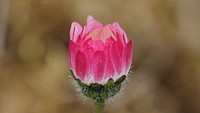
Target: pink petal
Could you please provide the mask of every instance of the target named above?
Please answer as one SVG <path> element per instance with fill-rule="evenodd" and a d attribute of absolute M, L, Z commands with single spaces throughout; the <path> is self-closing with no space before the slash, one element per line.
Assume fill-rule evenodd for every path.
<path fill-rule="evenodd" d="M 85 77 L 87 72 L 88 72 L 87 61 L 86 56 L 83 52 L 79 51 L 78 52 L 76 55 L 75 62 L 76 75 L 79 79 L 84 80 Z"/>
<path fill-rule="evenodd" d="M 88 38 L 92 38 L 94 40 L 99 40 L 103 39 L 102 31 L 101 28 L 97 28 L 95 29 L 88 34 L 85 39 L 86 41 Z"/>
<path fill-rule="evenodd" d="M 124 50 L 123 53 L 123 64 L 125 73 L 128 74 L 128 72 L 131 66 L 132 60 L 132 41 L 130 40 L 126 45 Z"/>
<path fill-rule="evenodd" d="M 117 39 L 117 42 L 116 40 L 117 44 L 117 48 L 120 58 L 122 58 L 123 51 L 124 47 L 125 44 L 123 44 L 119 34 L 117 32 L 117 37 L 116 35 Z"/>
<path fill-rule="evenodd" d="M 104 45 L 105 45 L 103 41 L 101 40 L 91 40 L 87 43 L 90 45 L 94 48 L 95 51 L 102 50 L 103 50 Z"/>
<path fill-rule="evenodd" d="M 105 65 L 106 67 L 105 63 L 106 65 L 105 53 L 102 51 L 96 51 L 94 57 L 93 61 L 90 62 L 93 62 L 94 76 L 95 81 L 97 82 L 101 81 L 104 75 L 105 71 Z"/>
<path fill-rule="evenodd" d="M 107 24 L 109 25 L 106 25 L 103 29 L 102 33 L 104 38 L 103 37 L 104 40 L 108 38 L 113 37 L 115 40 L 116 38 L 112 30 L 111 31 L 111 27 L 110 26 L 112 25 Z"/>
<path fill-rule="evenodd" d="M 88 46 L 92 47 L 91 46 L 89 43 L 92 39 L 91 38 L 83 42 L 82 47 L 83 49 L 88 47 Z"/>
<path fill-rule="evenodd" d="M 124 31 L 121 27 L 118 22 L 114 22 L 113 25 L 113 26 L 116 31 L 117 32 L 121 35 L 120 37 L 121 39 L 122 37 L 125 42 L 126 44 L 128 41 L 128 39 Z M 124 37 L 123 36 L 124 34 Z"/>
<path fill-rule="evenodd" d="M 79 35 L 76 42 L 77 44 L 81 44 L 83 41 L 83 37 L 80 36 L 82 35 Z"/>
<path fill-rule="evenodd" d="M 87 23 L 86 27 L 85 25 L 82 33 L 82 37 L 84 37 L 85 35 L 89 35 L 87 34 L 91 32 L 95 29 L 98 28 L 102 28 L 102 24 L 98 21 L 93 18 L 93 17 L 89 15 L 87 18 Z M 85 37 L 85 38 L 86 38 L 87 37 Z"/>
<path fill-rule="evenodd" d="M 108 38 L 107 38 L 105 42 L 106 45 L 110 45 L 111 43 L 115 42 L 115 39 L 112 37 Z"/>
<path fill-rule="evenodd" d="M 112 26 L 109 24 L 104 27 L 98 27 L 89 32 L 84 40 L 88 40 L 86 39 L 91 38 L 94 40 L 103 40 L 104 41 L 108 38 L 113 37 L 115 40 L 116 38 L 113 31 L 111 29 Z"/>
<path fill-rule="evenodd" d="M 71 68 L 74 72 L 75 66 L 75 56 L 79 49 L 80 51 L 81 47 L 81 46 L 77 44 L 72 41 L 70 41 L 69 44 L 68 52 L 69 52 L 70 66 Z"/>
<path fill-rule="evenodd" d="M 108 80 L 109 79 L 114 77 L 114 71 L 113 64 L 111 60 L 112 59 L 108 59 L 108 62 L 106 66 L 106 72 L 104 78 Z"/>
<path fill-rule="evenodd" d="M 87 19 L 87 23 L 91 23 L 89 22 L 94 21 L 96 20 L 90 15 L 88 15 Z"/>
<path fill-rule="evenodd" d="M 124 33 L 124 31 L 121 27 L 118 22 L 114 22 L 113 25 L 113 27 L 117 30 L 122 33 Z"/>
<path fill-rule="evenodd" d="M 72 40 L 76 42 L 78 37 L 81 33 L 82 31 L 82 27 L 79 23 L 75 22 L 73 22 L 71 26 L 70 33 L 70 40 Z"/>
<path fill-rule="evenodd" d="M 117 50 L 116 46 L 116 42 L 114 43 L 112 43 L 110 50 L 111 60 L 113 64 L 114 68 L 118 75 L 121 73 L 122 69 L 122 62 L 118 52 L 115 50 Z"/>
<path fill-rule="evenodd" d="M 88 61 L 88 65 L 89 71 L 87 72 L 92 74 L 94 72 L 92 70 L 93 66 L 93 62 L 92 62 L 94 58 L 94 54 L 95 52 L 93 47 L 86 43 L 84 43 L 83 48 L 83 50 L 87 57 Z M 87 76 L 87 78 L 88 78 L 88 77 Z"/>
<path fill-rule="evenodd" d="M 94 48 L 87 44 L 86 46 L 85 44 L 84 51 L 84 52 L 88 57 L 90 61 L 93 60 L 94 50 Z"/>
<path fill-rule="evenodd" d="M 102 25 L 99 21 L 95 20 L 94 17 L 93 18 L 90 14 L 87 18 L 87 25 L 93 25 L 97 24 Z"/>
<path fill-rule="evenodd" d="M 108 45 L 103 48 L 105 49 L 103 49 L 106 54 L 107 64 L 106 65 L 106 69 L 104 77 L 105 80 L 108 80 L 109 78 L 113 78 L 114 74 L 114 71 L 113 64 L 110 58 L 110 45 Z"/>

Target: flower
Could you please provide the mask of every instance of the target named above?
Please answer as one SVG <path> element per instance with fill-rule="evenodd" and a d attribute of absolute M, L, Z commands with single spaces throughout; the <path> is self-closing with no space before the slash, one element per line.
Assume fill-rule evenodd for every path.
<path fill-rule="evenodd" d="M 70 64 L 70 68 L 76 78 L 80 80 L 84 83 L 89 85 L 93 83 L 103 84 L 102 85 L 106 84 L 109 79 L 113 79 L 114 81 L 118 80 L 121 76 L 126 75 L 127 77 L 130 67 L 131 67 L 132 57 L 132 41 L 128 39 L 125 33 L 118 23 L 114 22 L 111 26 L 111 24 L 107 24 L 106 26 L 102 26 L 102 25 L 99 21 L 95 20 L 92 16 L 88 16 L 87 19 L 87 25 L 83 27 L 78 23 L 77 22 L 73 22 L 71 26 L 70 33 L 69 54 Z"/>
<path fill-rule="evenodd" d="M 94 103 L 95 113 L 103 113 L 104 111 L 105 103 L 109 98 L 113 97 L 118 94 L 122 86 L 122 83 L 126 78 L 130 69 L 132 60 L 132 41 L 128 39 L 125 33 L 118 23 L 114 22 L 111 26 L 111 24 L 104 26 L 99 22 L 92 17 L 93 16 L 88 16 L 87 21 L 87 25 L 83 27 L 77 22 L 73 22 L 71 26 L 70 33 L 70 41 L 68 50 L 69 54 L 70 64 L 70 74 L 74 81 L 75 80 L 78 86 L 78 90 L 86 97 L 92 99 Z"/>

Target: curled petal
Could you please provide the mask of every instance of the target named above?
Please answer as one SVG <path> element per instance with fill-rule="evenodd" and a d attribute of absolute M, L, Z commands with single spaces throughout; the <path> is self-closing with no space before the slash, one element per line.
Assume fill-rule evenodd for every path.
<path fill-rule="evenodd" d="M 102 26 L 102 24 L 98 21 L 94 19 L 90 14 L 87 18 L 87 25 L 90 26 L 94 27 L 95 26 Z"/>
<path fill-rule="evenodd" d="M 120 37 L 121 39 L 122 37 L 122 39 L 126 44 L 128 41 L 128 39 L 124 31 L 121 27 L 118 22 L 114 22 L 113 25 L 113 29 L 115 29 L 115 31 L 119 33 Z"/>
<path fill-rule="evenodd" d="M 72 40 L 76 42 L 77 40 L 77 39 L 81 33 L 82 31 L 82 27 L 79 23 L 75 22 L 73 22 L 71 26 L 70 33 L 70 40 Z"/>
<path fill-rule="evenodd" d="M 87 18 L 87 24 L 88 25 L 84 26 L 83 31 L 81 36 L 84 38 L 86 38 L 85 35 L 87 35 L 95 29 L 98 28 L 102 28 L 102 24 L 98 21 L 93 18 L 93 17 L 89 15 Z M 89 36 L 89 38 L 90 38 L 90 37 Z"/>
<path fill-rule="evenodd" d="M 87 19 L 87 23 L 88 25 L 91 21 L 92 22 L 96 20 L 90 15 L 88 15 Z"/>
<path fill-rule="evenodd" d="M 88 69 L 86 56 L 83 52 L 79 51 L 78 51 L 76 55 L 75 62 L 75 68 L 76 72 L 75 70 L 76 74 L 76 75 L 79 79 L 84 80 L 86 73 L 87 75 Z"/>

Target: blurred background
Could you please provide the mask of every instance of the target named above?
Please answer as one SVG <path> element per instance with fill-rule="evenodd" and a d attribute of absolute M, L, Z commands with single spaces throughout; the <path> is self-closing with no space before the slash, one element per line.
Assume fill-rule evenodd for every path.
<path fill-rule="evenodd" d="M 77 21 L 82 25 L 86 25 L 86 17 L 90 14 L 105 25 L 115 21 L 119 22 L 129 38 L 133 40 L 133 68 L 128 81 L 123 89 L 122 95 L 118 98 L 111 102 L 106 107 L 106 113 L 200 113 L 200 12 L 200 0 L 0 0 L 0 113 L 93 113 L 92 101 L 82 101 L 79 95 L 74 89 L 68 77 L 69 67 L 67 49 L 69 38 L 69 32 L 70 26 L 73 21 Z"/>

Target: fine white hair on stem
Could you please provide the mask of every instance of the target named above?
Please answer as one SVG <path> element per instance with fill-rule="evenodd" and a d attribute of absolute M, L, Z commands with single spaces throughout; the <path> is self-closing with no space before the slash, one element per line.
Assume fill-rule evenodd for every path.
<path fill-rule="evenodd" d="M 69 74 L 71 74 L 69 70 L 68 74 L 69 76 L 68 75 L 70 82 L 71 80 L 72 85 L 74 88 L 78 97 L 80 97 L 78 99 L 84 102 L 85 102 L 90 98 L 88 98 L 82 94 L 81 89 L 77 82 L 78 81 L 73 80 L 75 79 Z"/>
<path fill-rule="evenodd" d="M 108 99 L 106 101 L 107 104 L 111 104 L 118 100 L 119 99 L 126 94 L 122 93 L 124 92 L 129 82 L 127 82 L 131 79 L 130 78 L 129 76 L 132 75 L 133 71 L 129 71 L 128 76 L 127 75 L 126 80 L 122 82 L 120 91 L 115 95 L 112 97 L 111 97 Z M 134 66 L 130 67 L 133 68 L 133 67 Z"/>

